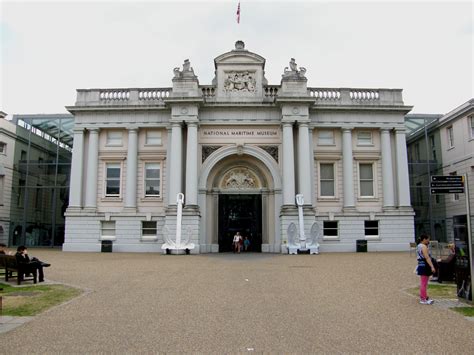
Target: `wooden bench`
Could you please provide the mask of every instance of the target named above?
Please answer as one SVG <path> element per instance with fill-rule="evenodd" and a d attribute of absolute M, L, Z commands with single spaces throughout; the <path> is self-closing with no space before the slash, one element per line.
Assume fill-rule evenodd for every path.
<path fill-rule="evenodd" d="M 18 265 L 17 261 L 15 256 L 9 255 L 0 255 L 0 269 L 4 269 L 5 275 L 5 282 L 8 282 L 10 278 L 17 278 L 17 284 L 20 285 L 22 281 L 28 280 L 32 280 L 35 284 L 37 283 L 36 274 L 35 270 L 31 270 L 22 266 Z M 34 275 L 30 278 L 26 279 L 26 276 L 30 274 Z M 16 273 L 16 276 L 13 274 Z"/>

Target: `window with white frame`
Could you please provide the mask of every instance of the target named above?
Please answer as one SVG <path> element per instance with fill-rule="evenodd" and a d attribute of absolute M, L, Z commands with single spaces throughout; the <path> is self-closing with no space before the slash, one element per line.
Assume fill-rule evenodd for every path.
<path fill-rule="evenodd" d="M 364 146 L 365 145 L 372 145 L 372 132 L 370 131 L 358 131 L 357 134 L 357 144 L 360 145 Z"/>
<path fill-rule="evenodd" d="M 121 163 L 106 163 L 106 170 L 105 193 L 106 196 L 120 196 L 121 176 Z"/>
<path fill-rule="evenodd" d="M 456 193 L 454 194 L 453 195 L 453 201 L 459 201 L 460 196 L 458 196 L 460 195 Z M 452 172 L 448 175 L 455 176 L 457 175 L 457 172 L 455 171 L 453 172 Z"/>
<path fill-rule="evenodd" d="M 334 167 L 334 163 L 320 163 L 320 197 L 335 197 L 335 180 Z"/>
<path fill-rule="evenodd" d="M 101 221 L 101 239 L 104 240 L 111 239 L 115 239 L 116 235 L 116 230 L 115 221 Z"/>
<path fill-rule="evenodd" d="M 107 140 L 106 145 L 109 146 L 121 146 L 122 144 L 122 140 L 123 132 L 119 130 L 111 130 L 107 131 Z"/>
<path fill-rule="evenodd" d="M 0 154 L 6 154 L 6 143 L 4 142 L 0 142 Z"/>
<path fill-rule="evenodd" d="M 318 133 L 318 145 L 333 145 L 335 144 L 334 137 L 334 131 L 332 130 L 319 130 Z"/>
<path fill-rule="evenodd" d="M 142 237 L 145 238 L 156 238 L 157 234 L 157 222 L 155 221 L 142 221 Z"/>
<path fill-rule="evenodd" d="M 323 221 L 323 237 L 326 238 L 336 238 L 339 236 L 338 231 L 338 221 Z"/>
<path fill-rule="evenodd" d="M 470 132 L 470 138 L 473 138 L 474 140 L 474 116 L 470 116 L 468 117 Z"/>
<path fill-rule="evenodd" d="M 364 225 L 365 235 L 367 237 L 378 237 L 379 235 L 379 221 L 366 220 L 368 221 L 364 221 Z"/>
<path fill-rule="evenodd" d="M 161 182 L 161 163 L 145 163 L 145 173 L 144 175 L 145 179 L 144 183 L 145 189 L 145 196 L 160 196 L 161 192 L 160 186 Z"/>
<path fill-rule="evenodd" d="M 146 133 L 146 140 L 145 144 L 148 145 L 162 145 L 162 132 L 157 130 L 147 130 Z"/>
<path fill-rule="evenodd" d="M 360 197 L 374 197 L 374 180 L 373 163 L 359 163 L 359 179 L 360 193 Z"/>
<path fill-rule="evenodd" d="M 454 146 L 454 135 L 453 126 L 451 126 L 447 128 L 447 132 L 448 148 L 453 148 Z"/>

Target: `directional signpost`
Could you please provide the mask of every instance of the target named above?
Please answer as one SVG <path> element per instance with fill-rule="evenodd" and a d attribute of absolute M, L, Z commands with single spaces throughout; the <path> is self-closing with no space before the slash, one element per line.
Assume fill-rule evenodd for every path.
<path fill-rule="evenodd" d="M 450 175 L 446 176 L 431 176 L 430 189 L 430 194 L 459 194 L 465 192 L 464 185 L 464 176 Z"/>

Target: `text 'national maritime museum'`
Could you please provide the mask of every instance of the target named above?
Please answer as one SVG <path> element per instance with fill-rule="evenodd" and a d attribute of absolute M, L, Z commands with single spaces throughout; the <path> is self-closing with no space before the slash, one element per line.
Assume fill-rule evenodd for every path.
<path fill-rule="evenodd" d="M 101 251 L 102 241 L 113 241 L 113 251 L 160 252 L 166 236 L 176 234 L 178 193 L 185 194 L 182 212 L 182 234 L 195 245 L 192 254 L 231 251 L 233 236 L 238 232 L 249 239 L 251 251 L 286 253 L 300 225 L 295 195 L 301 195 L 304 230 L 308 237 L 319 244 L 321 252 L 356 250 L 356 241 L 367 240 L 369 251 L 406 250 L 413 237 L 413 211 L 411 207 L 404 125 L 404 116 L 412 108 L 403 104 L 401 89 L 307 88 L 306 70 L 291 60 L 289 67 L 284 69 L 280 85 L 269 85 L 264 75 L 265 59 L 245 49 L 243 42 L 237 41 L 235 49 L 215 58 L 215 77 L 211 85 L 200 85 L 188 60 L 179 68 L 175 68 L 171 88 L 114 89 L 77 89 L 77 102 L 67 109 L 75 116 L 74 140 L 69 205 L 66 215 L 65 251 Z"/>

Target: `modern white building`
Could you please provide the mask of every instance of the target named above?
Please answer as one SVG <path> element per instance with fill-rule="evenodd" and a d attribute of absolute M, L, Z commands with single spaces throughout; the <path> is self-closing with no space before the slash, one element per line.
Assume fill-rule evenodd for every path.
<path fill-rule="evenodd" d="M 368 251 L 406 250 L 414 237 L 413 212 L 410 203 L 404 116 L 412 107 L 404 105 L 401 89 L 364 89 L 307 87 L 306 68 L 298 67 L 293 58 L 284 70 L 280 85 L 269 85 L 265 77 L 265 58 L 245 49 L 243 42 L 237 41 L 234 49 L 215 58 L 215 78 L 210 85 L 201 85 L 188 60 L 179 68 L 175 68 L 171 88 L 78 89 L 76 104 L 67 108 L 75 117 L 74 141 L 69 204 L 66 214 L 66 239 L 62 249 L 66 251 L 100 251 L 102 240 L 113 240 L 113 251 L 161 252 L 164 228 L 174 235 L 176 227 L 176 195 L 184 192 L 183 234 L 190 234 L 196 253 L 229 251 L 236 230 L 249 238 L 254 251 L 287 253 L 289 223 L 299 224 L 294 195 L 303 194 L 305 234 L 316 233 L 321 251 L 356 251 L 356 240 L 368 240 Z"/>

